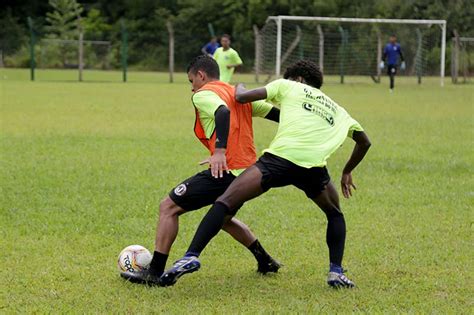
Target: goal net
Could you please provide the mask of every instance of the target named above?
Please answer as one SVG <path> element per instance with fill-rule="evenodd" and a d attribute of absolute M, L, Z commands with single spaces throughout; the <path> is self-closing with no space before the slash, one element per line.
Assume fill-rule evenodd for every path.
<path fill-rule="evenodd" d="M 265 75 L 266 80 L 281 76 L 284 72 L 286 67 L 300 59 L 309 59 L 317 62 L 324 72 L 326 82 L 345 82 L 370 81 L 379 82 L 386 70 L 379 67 L 384 48 L 390 35 L 395 34 L 401 47 L 406 64 L 406 69 L 398 73 L 402 75 L 412 77 L 414 82 L 422 83 L 422 77 L 429 76 L 435 76 L 440 78 L 443 85 L 445 56 L 446 21 L 442 20 L 404 20 L 315 17 L 291 16 L 271 16 L 259 33 L 256 52 L 256 69 L 257 75 Z"/>
<path fill-rule="evenodd" d="M 474 37 L 459 37 L 456 31 L 454 31 L 455 35 L 452 39 L 451 60 L 451 72 L 453 83 L 467 83 L 471 82 L 474 74 Z M 457 77 L 461 76 L 463 78 L 461 80 Z"/>

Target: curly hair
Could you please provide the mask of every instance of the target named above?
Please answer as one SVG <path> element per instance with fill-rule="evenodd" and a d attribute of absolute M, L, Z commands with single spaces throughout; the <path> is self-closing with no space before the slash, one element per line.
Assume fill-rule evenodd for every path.
<path fill-rule="evenodd" d="M 215 79 L 219 79 L 220 75 L 219 67 L 216 61 L 211 57 L 204 55 L 200 55 L 191 60 L 191 61 L 187 67 L 187 73 L 189 73 L 196 74 L 199 70 L 203 71 L 210 77 Z"/>
<path fill-rule="evenodd" d="M 312 86 L 319 89 L 323 83 L 323 75 L 318 65 L 312 61 L 308 60 L 300 60 L 295 63 L 289 66 L 286 70 L 284 74 L 285 80 L 290 78 L 295 79 L 298 77 L 302 77 L 308 85 Z"/>

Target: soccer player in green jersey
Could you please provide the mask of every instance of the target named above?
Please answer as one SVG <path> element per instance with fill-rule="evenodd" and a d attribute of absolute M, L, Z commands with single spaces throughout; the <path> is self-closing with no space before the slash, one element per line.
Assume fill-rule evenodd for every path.
<path fill-rule="evenodd" d="M 220 80 L 227 83 L 231 81 L 235 68 L 242 65 L 243 63 L 238 53 L 234 49 L 230 47 L 231 42 L 230 35 L 226 34 L 221 36 L 221 47 L 216 49 L 213 55 L 213 57 L 219 65 L 220 75 Z"/>
<path fill-rule="evenodd" d="M 337 190 L 331 181 L 326 166 L 327 160 L 343 143 L 347 136 L 355 140 L 355 147 L 342 172 L 341 186 L 344 197 L 349 198 L 355 188 L 352 178 L 352 172 L 364 157 L 371 144 L 361 125 L 349 115 L 347 111 L 320 90 L 324 78 L 317 65 L 310 61 L 302 60 L 289 67 L 284 74 L 284 79 L 276 80 L 263 87 L 248 91 L 241 85 L 237 85 L 236 98 L 240 103 L 264 99 L 280 106 L 280 122 L 277 134 L 268 148 L 256 163 L 239 176 L 216 201 L 202 221 L 184 258 L 180 260 L 159 279 L 162 286 L 174 284 L 181 275 L 198 270 L 200 266 L 198 257 L 205 247 L 227 221 L 235 215 L 239 205 L 266 192 L 271 188 L 293 185 L 303 191 L 325 214 L 328 220 L 326 239 L 329 250 L 329 272 L 327 282 L 332 287 L 353 287 L 354 283 L 344 275 L 342 264 L 346 233 L 346 227 L 344 217 L 340 208 Z"/>

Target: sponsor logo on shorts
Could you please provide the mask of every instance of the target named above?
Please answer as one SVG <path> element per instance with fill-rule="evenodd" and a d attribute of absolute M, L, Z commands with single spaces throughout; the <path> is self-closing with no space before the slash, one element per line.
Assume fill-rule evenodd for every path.
<path fill-rule="evenodd" d="M 186 193 L 187 188 L 185 184 L 181 184 L 174 189 L 174 193 L 178 196 L 182 196 L 183 195 Z"/>

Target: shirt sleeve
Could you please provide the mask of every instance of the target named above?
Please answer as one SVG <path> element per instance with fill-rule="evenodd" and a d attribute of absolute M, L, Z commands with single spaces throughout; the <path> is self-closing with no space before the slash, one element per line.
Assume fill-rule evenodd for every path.
<path fill-rule="evenodd" d="M 252 107 L 252 116 L 255 117 L 259 117 L 263 118 L 266 117 L 273 107 L 273 105 L 263 100 L 258 100 L 260 101 L 255 101 L 251 103 Z"/>
<path fill-rule="evenodd" d="M 349 138 L 352 138 L 354 130 L 355 131 L 364 131 L 363 127 L 361 126 L 359 122 L 358 122 L 354 119 L 351 116 L 351 124 L 349 128 L 348 135 Z"/>
<path fill-rule="evenodd" d="M 234 49 L 232 56 L 233 64 L 243 64 L 243 62 L 238 53 Z"/>
<path fill-rule="evenodd" d="M 267 92 L 267 101 L 269 101 L 273 103 L 278 104 L 280 103 L 282 98 L 286 95 L 289 90 L 291 86 L 291 82 L 289 80 L 283 79 L 278 79 L 266 85 L 265 88 Z"/>
<path fill-rule="evenodd" d="M 206 90 L 200 91 L 196 93 L 192 96 L 192 101 L 194 105 L 198 111 L 201 116 L 206 117 L 213 117 L 216 110 L 222 105 L 226 105 L 226 103 L 215 93 L 211 91 Z"/>

